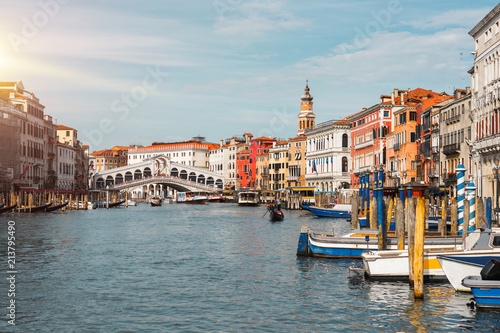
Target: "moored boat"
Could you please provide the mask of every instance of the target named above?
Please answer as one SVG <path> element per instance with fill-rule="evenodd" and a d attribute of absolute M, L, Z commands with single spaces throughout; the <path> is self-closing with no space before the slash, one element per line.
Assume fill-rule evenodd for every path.
<path fill-rule="evenodd" d="M 378 232 L 375 230 L 354 230 L 353 232 L 343 235 L 335 235 L 329 232 L 313 230 L 303 226 L 300 231 L 297 253 L 297 255 L 306 256 L 334 258 L 354 258 L 361 259 L 361 255 L 366 251 L 378 251 Z M 461 237 L 445 237 L 431 236 L 425 238 L 425 248 L 445 249 L 454 249 L 461 245 Z M 393 250 L 397 250 L 397 239 L 390 234 L 387 240 L 387 248 Z"/>
<path fill-rule="evenodd" d="M 482 308 L 500 308 L 500 261 L 494 259 L 490 259 L 480 272 L 480 275 L 468 276 L 462 280 L 462 285 L 471 289 L 477 307 Z"/>
<path fill-rule="evenodd" d="M 130 206 L 137 206 L 137 202 L 132 200 L 127 200 L 127 205 Z"/>
<path fill-rule="evenodd" d="M 12 204 L 14 205 L 7 206 L 0 208 L 0 213 L 2 213 L 10 211 L 16 208 L 17 206 L 17 204 Z"/>
<path fill-rule="evenodd" d="M 68 205 L 69 203 L 69 201 L 67 201 L 65 202 L 57 205 L 53 205 L 49 207 L 45 208 L 45 212 L 51 212 L 62 208 Z"/>
<path fill-rule="evenodd" d="M 107 205 L 106 202 L 96 202 L 94 203 L 96 208 L 107 208 L 107 206 L 110 208 L 117 207 L 121 205 L 125 202 L 125 200 L 121 200 L 117 202 L 110 203 Z"/>
<path fill-rule="evenodd" d="M 52 205 L 52 202 L 46 204 L 32 207 L 27 207 L 17 208 L 16 212 L 27 213 L 32 213 L 36 212 L 43 211 L 47 208 Z"/>
<path fill-rule="evenodd" d="M 349 218 L 351 215 L 351 205 L 347 204 L 338 204 L 331 208 L 325 208 L 313 206 L 307 206 L 307 210 L 308 210 L 317 216 L 322 217 L 332 217 Z"/>
<path fill-rule="evenodd" d="M 238 204 L 244 206 L 255 206 L 259 205 L 259 196 L 257 192 L 247 191 L 243 192 L 238 193 Z"/>
<path fill-rule="evenodd" d="M 493 229 L 479 229 L 471 233 L 466 239 L 465 252 L 460 244 L 455 250 L 447 249 L 431 249 L 424 247 L 424 265 L 423 270 L 424 278 L 430 280 L 447 280 L 446 275 L 442 268 L 437 256 L 454 256 L 456 255 L 463 256 L 476 250 L 491 250 L 490 241 L 495 241 L 495 238 L 500 236 L 498 227 Z M 408 259 L 408 250 L 393 250 L 391 251 L 380 251 L 363 253 L 362 256 L 367 275 L 375 279 L 408 279 L 408 272 L 409 268 Z M 500 238 L 497 238 L 497 242 L 499 242 Z"/>

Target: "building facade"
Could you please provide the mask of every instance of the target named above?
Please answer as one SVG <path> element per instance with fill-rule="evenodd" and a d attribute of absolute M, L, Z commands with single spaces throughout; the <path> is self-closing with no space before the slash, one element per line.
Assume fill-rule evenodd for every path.
<path fill-rule="evenodd" d="M 349 166 L 351 165 L 349 143 L 351 141 L 350 134 L 350 122 L 346 119 L 341 120 L 332 120 L 320 124 L 314 129 L 306 130 L 307 137 L 306 152 L 305 180 L 306 186 L 314 186 L 317 191 L 334 191 L 341 188 L 349 188 L 351 179 Z"/>
<path fill-rule="evenodd" d="M 471 70 L 472 108 L 472 128 L 474 141 L 472 145 L 471 153 L 473 157 L 472 161 L 471 180 L 477 187 L 477 195 L 483 197 L 494 197 L 499 192 L 495 190 L 495 179 L 493 171 L 495 159 L 500 159 L 500 116 L 500 19 L 500 4 L 498 4 L 468 33 L 474 39 L 474 64 Z"/>

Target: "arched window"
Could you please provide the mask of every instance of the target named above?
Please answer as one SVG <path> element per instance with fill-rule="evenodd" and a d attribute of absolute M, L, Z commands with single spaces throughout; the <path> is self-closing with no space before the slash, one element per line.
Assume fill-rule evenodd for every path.
<path fill-rule="evenodd" d="M 347 134 L 343 134 L 342 137 L 342 147 L 346 147 L 347 149 L 348 145 L 348 136 Z"/>
<path fill-rule="evenodd" d="M 342 172 L 348 172 L 348 161 L 347 157 L 344 156 L 342 159 Z"/>

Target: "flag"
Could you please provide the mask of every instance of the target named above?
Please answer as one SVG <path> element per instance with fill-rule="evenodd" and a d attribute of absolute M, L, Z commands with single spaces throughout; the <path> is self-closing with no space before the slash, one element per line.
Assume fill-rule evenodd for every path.
<path fill-rule="evenodd" d="M 27 165 L 24 171 L 20 176 L 22 176 L 28 171 L 28 167 Z"/>
<path fill-rule="evenodd" d="M 312 173 L 316 172 L 317 173 L 315 161 L 314 159 L 312 162 Z"/>

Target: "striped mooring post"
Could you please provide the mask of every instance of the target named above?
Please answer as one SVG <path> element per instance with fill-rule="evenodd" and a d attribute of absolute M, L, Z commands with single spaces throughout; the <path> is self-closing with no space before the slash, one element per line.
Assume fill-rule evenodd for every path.
<path fill-rule="evenodd" d="M 476 222 L 476 214 L 475 209 L 476 201 L 475 203 L 476 193 L 476 187 L 471 181 L 466 187 L 468 199 L 470 203 L 470 215 L 469 226 L 468 231 L 471 232 L 475 230 Z"/>
<path fill-rule="evenodd" d="M 465 168 L 461 163 L 455 170 L 457 174 L 457 197 L 458 219 L 458 235 L 462 235 L 463 227 L 464 202 L 465 196 Z"/>
<path fill-rule="evenodd" d="M 359 196 L 361 199 L 361 214 L 363 214 L 365 213 L 364 208 L 365 210 L 365 178 L 363 173 L 362 171 L 359 175 Z"/>

